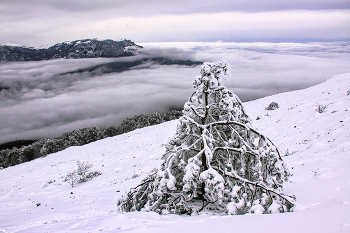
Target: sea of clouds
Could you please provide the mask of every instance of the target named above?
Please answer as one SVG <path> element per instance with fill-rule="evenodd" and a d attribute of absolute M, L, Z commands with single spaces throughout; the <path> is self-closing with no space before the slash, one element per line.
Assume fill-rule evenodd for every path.
<path fill-rule="evenodd" d="M 93 125 L 103 128 L 110 125 L 117 126 L 121 120 L 138 114 L 156 112 L 164 112 L 170 109 L 180 109 L 193 91 L 192 82 L 199 73 L 200 65 L 182 65 L 176 62 L 170 65 L 161 64 L 155 60 L 145 61 L 145 59 L 162 57 L 174 60 L 214 62 L 221 59 L 226 59 L 231 65 L 232 78 L 224 84 L 231 89 L 244 101 L 252 100 L 262 97 L 282 92 L 305 88 L 321 82 L 334 75 L 350 72 L 350 42 L 298 43 L 223 43 L 180 42 L 178 43 L 144 43 L 140 53 L 134 57 L 120 58 L 64 59 L 49 60 L 36 62 L 12 62 L 0 63 L 0 143 L 18 139 L 31 139 L 60 136 L 64 132 Z M 118 62 L 125 64 L 137 61 L 142 61 L 124 71 L 117 71 L 113 72 L 107 69 L 105 65 Z"/>

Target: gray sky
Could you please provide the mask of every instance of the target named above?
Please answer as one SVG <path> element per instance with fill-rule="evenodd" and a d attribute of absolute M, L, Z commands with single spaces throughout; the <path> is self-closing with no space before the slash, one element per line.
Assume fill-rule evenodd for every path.
<path fill-rule="evenodd" d="M 87 38 L 112 39 L 127 38 L 137 42 L 184 41 L 289 41 L 323 41 L 350 40 L 350 0 L 294 0 L 290 1 L 272 0 L 257 1 L 245 0 L 185 0 L 178 0 L 174 1 L 162 0 L 147 1 L 141 0 L 73 0 L 0 0 L 0 44 L 12 43 L 28 46 L 45 46 L 64 41 Z"/>

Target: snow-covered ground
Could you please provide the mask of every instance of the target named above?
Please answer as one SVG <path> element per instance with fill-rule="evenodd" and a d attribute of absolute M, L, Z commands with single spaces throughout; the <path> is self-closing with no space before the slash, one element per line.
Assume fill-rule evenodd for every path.
<path fill-rule="evenodd" d="M 0 170 L 0 232 L 270 232 L 308 232 L 350 232 L 350 94 L 350 73 L 332 77 L 322 84 L 303 90 L 284 93 L 245 103 L 246 111 L 253 120 L 253 126 L 274 141 L 284 156 L 283 160 L 287 163 L 293 175 L 285 186 L 285 193 L 296 195 L 298 204 L 292 213 L 257 215 L 225 216 L 213 215 L 204 211 L 197 216 L 160 215 L 149 212 L 140 212 L 118 213 L 116 204 L 119 197 L 131 188 L 139 184 L 146 174 L 161 163 L 161 157 L 165 150 L 162 144 L 168 142 L 175 133 L 177 121 L 172 121 L 92 143 L 81 147 L 72 147 L 60 152 L 26 163 Z M 72 188 L 69 183 L 63 181 L 63 177 L 77 167 L 77 160 L 93 163 L 92 171 L 99 171 L 103 174 Z M 270 111 L 264 109 L 272 102 L 277 102 L 281 108 Z M 318 105 L 327 106 L 323 113 L 316 112 Z"/>

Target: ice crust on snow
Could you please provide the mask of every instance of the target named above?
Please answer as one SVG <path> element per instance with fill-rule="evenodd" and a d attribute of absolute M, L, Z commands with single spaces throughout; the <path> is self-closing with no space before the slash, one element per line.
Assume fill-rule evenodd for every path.
<path fill-rule="evenodd" d="M 244 103 L 248 115 L 253 119 L 252 126 L 271 139 L 284 153 L 283 159 L 293 175 L 288 183 L 284 184 L 285 193 L 297 195 L 297 202 L 292 213 L 279 214 L 279 203 L 275 202 L 270 207 L 269 211 L 277 214 L 257 215 L 264 199 L 252 204 L 254 215 L 217 216 L 204 212 L 196 216 L 159 215 L 151 212 L 118 213 L 116 205 L 118 198 L 131 188 L 136 186 L 155 167 L 159 167 L 165 149 L 161 146 L 172 138 L 176 129 L 177 120 L 150 127 L 141 129 L 111 138 L 104 139 L 81 147 L 72 147 L 60 152 L 19 165 L 0 170 L 0 232 L 149 232 L 227 232 L 229 228 L 237 232 L 319 232 L 350 232 L 350 95 L 346 94 L 350 87 L 350 73 L 335 76 L 316 86 L 307 89 L 284 93 L 267 97 L 250 102 Z M 87 161 L 94 166 L 94 170 L 101 171 L 101 175 L 85 183 L 79 184 L 73 188 L 62 179 L 65 175 L 75 169 L 77 160 Z M 264 109 L 272 102 L 279 103 L 279 108 L 271 112 Z M 323 113 L 316 112 L 317 104 L 328 105 Z M 239 201 L 229 203 L 228 209 L 234 213 Z M 200 178 L 192 166 L 194 178 Z M 166 174 L 156 174 L 161 177 Z M 163 185 L 171 186 L 169 182 Z M 219 181 L 221 179 L 212 174 Z"/>

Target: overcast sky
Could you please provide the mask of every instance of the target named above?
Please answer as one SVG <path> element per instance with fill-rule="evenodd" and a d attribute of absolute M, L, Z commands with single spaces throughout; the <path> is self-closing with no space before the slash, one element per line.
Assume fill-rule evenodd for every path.
<path fill-rule="evenodd" d="M 126 38 L 137 42 L 190 41 L 268 41 L 272 42 L 291 41 L 323 41 L 350 40 L 350 0 L 293 0 L 289 1 L 273 0 L 256 1 L 248 0 L 170 0 L 155 0 L 151 1 L 139 0 L 10 0 L 0 0 L 0 44 L 16 44 L 39 47 L 72 40 L 87 38 L 112 39 Z"/>

